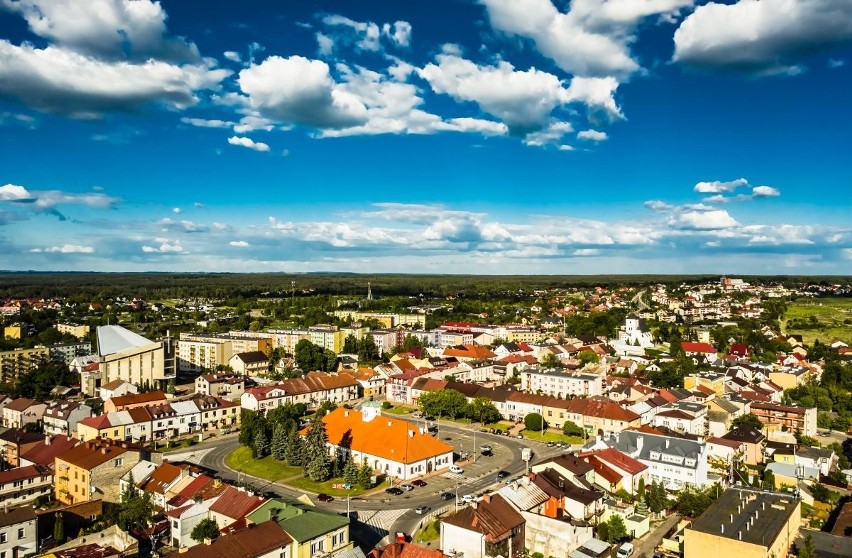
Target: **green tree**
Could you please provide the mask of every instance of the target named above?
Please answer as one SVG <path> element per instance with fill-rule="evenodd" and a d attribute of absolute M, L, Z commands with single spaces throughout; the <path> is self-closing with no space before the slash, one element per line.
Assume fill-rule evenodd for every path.
<path fill-rule="evenodd" d="M 763 482 L 764 487 L 770 490 L 775 490 L 776 484 L 774 474 L 771 470 L 767 469 L 764 471 Z"/>
<path fill-rule="evenodd" d="M 805 536 L 801 546 L 798 550 L 798 558 L 816 558 L 817 556 L 815 546 L 812 535 L 810 533 Z"/>
<path fill-rule="evenodd" d="M 280 423 L 274 425 L 270 449 L 270 452 L 274 459 L 279 461 L 284 460 L 286 456 L 287 440 L 287 433 L 285 425 Z"/>
<path fill-rule="evenodd" d="M 562 365 L 561 361 L 557 358 L 555 354 L 548 352 L 539 362 L 542 368 L 554 368 L 561 367 Z"/>
<path fill-rule="evenodd" d="M 668 508 L 668 497 L 664 486 L 656 481 L 653 481 L 646 491 L 646 502 L 650 510 L 654 513 L 660 513 Z"/>
<path fill-rule="evenodd" d="M 64 520 L 62 512 L 57 512 L 54 516 L 54 524 L 53 537 L 54 541 L 58 544 L 62 544 L 65 539 Z"/>
<path fill-rule="evenodd" d="M 489 399 L 485 397 L 477 397 L 466 407 L 466 416 L 475 422 L 479 422 L 484 424 L 488 424 L 498 422 L 502 417 L 499 411 Z"/>
<path fill-rule="evenodd" d="M 594 351 L 590 350 L 585 350 L 578 353 L 577 357 L 584 366 L 591 363 L 596 364 L 600 362 L 600 357 Z"/>
<path fill-rule="evenodd" d="M 265 429 L 257 431 L 254 437 L 252 448 L 252 455 L 254 459 L 261 459 L 268 455 L 270 443 Z"/>
<path fill-rule="evenodd" d="M 524 418 L 524 424 L 527 430 L 536 431 L 541 431 L 546 430 L 547 424 L 541 414 L 535 413 L 528 413 Z"/>
<path fill-rule="evenodd" d="M 358 473 L 358 483 L 360 487 L 366 490 L 372 488 L 373 484 L 372 483 L 373 470 L 367 462 L 366 459 L 361 466 Z"/>
<path fill-rule="evenodd" d="M 763 424 L 757 416 L 753 413 L 748 413 L 735 418 L 732 422 L 732 427 L 737 427 L 741 425 L 748 425 L 753 427 L 758 430 L 760 430 L 763 428 Z"/>
<path fill-rule="evenodd" d="M 303 469 L 305 475 L 315 482 L 322 482 L 328 479 L 331 475 L 332 470 L 328 455 L 327 445 L 327 440 L 324 423 L 320 414 L 315 414 L 305 438 L 304 447 L 304 456 Z"/>
<path fill-rule="evenodd" d="M 287 434 L 287 443 L 285 452 L 285 456 L 288 464 L 295 467 L 302 466 L 303 462 L 304 450 L 303 445 L 304 443 L 295 424 L 293 424 L 290 428 Z"/>
<path fill-rule="evenodd" d="M 337 357 L 334 353 L 305 339 L 301 339 L 296 345 L 294 349 L 294 356 L 297 366 L 304 371 L 331 371 L 336 367 L 337 361 Z"/>
<path fill-rule="evenodd" d="M 350 454 L 346 460 L 345 464 L 343 468 L 343 474 L 342 474 L 344 482 L 349 484 L 353 486 L 358 483 L 359 476 L 359 472 L 357 467 L 354 462 L 354 461 Z"/>
<path fill-rule="evenodd" d="M 467 404 L 467 398 L 461 393 L 452 389 L 446 389 L 444 390 L 424 393 L 420 396 L 419 403 L 421 408 L 427 416 L 435 416 L 439 417 L 448 416 L 454 419 L 462 415 Z"/>
<path fill-rule="evenodd" d="M 563 423 L 562 433 L 568 436 L 572 436 L 585 437 L 586 433 L 584 429 L 573 422 L 569 420 Z"/>
<path fill-rule="evenodd" d="M 126 501 L 121 503 L 117 523 L 125 531 L 133 529 L 144 529 L 149 526 L 153 517 L 153 505 L 151 499 L 150 493 L 144 492 L 141 494 L 135 494 Z"/>
<path fill-rule="evenodd" d="M 207 539 L 215 539 L 219 534 L 219 529 L 218 524 L 214 520 L 207 518 L 200 521 L 192 530 L 190 536 L 192 540 L 200 543 Z"/>
<path fill-rule="evenodd" d="M 615 542 L 622 541 L 628 537 L 626 526 L 621 515 L 616 514 L 612 514 L 608 522 L 609 526 L 608 532 L 609 542 Z"/>
<path fill-rule="evenodd" d="M 350 334 L 346 336 L 342 350 L 342 353 L 347 354 L 357 354 L 358 350 L 358 341 L 354 334 Z"/>

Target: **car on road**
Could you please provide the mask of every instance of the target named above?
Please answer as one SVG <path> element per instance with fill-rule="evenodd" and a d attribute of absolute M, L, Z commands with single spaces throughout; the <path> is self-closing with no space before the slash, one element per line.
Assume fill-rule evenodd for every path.
<path fill-rule="evenodd" d="M 427 486 L 427 482 L 421 479 L 419 479 L 412 481 L 411 484 L 417 487 L 423 487 Z"/>
<path fill-rule="evenodd" d="M 431 507 L 425 505 L 421 505 L 415 509 L 415 513 L 420 515 L 427 514 L 430 510 L 431 512 Z"/>
<path fill-rule="evenodd" d="M 462 496 L 460 500 L 464 503 L 470 503 L 475 502 L 476 498 L 475 496 L 471 494 L 467 494 L 467 495 Z"/>
<path fill-rule="evenodd" d="M 496 476 L 497 480 L 501 480 L 510 476 L 510 472 L 503 470 L 497 472 Z"/>
<path fill-rule="evenodd" d="M 484 457 L 491 457 L 494 455 L 492 451 L 488 450 L 490 451 L 482 451 L 481 454 Z"/>
<path fill-rule="evenodd" d="M 633 545 L 630 543 L 623 543 L 619 548 L 616 554 L 617 558 L 629 558 L 633 555 L 634 549 Z"/>
<path fill-rule="evenodd" d="M 321 493 L 317 495 L 317 500 L 321 502 L 330 502 L 334 500 L 334 498 L 327 494 Z"/>
<path fill-rule="evenodd" d="M 398 496 L 403 494 L 403 490 L 399 488 L 395 487 L 390 487 L 385 490 L 386 493 L 392 495 Z"/>
<path fill-rule="evenodd" d="M 450 492 L 445 492 L 440 495 L 440 500 L 445 501 L 451 500 L 455 498 L 455 494 Z"/>
<path fill-rule="evenodd" d="M 452 465 L 449 469 L 450 472 L 456 474 L 463 474 L 465 470 L 457 465 Z"/>
<path fill-rule="evenodd" d="M 554 447 L 555 445 L 556 444 L 552 441 L 548 441 L 546 444 L 547 447 Z"/>
<path fill-rule="evenodd" d="M 415 487 L 410 484 L 403 484 L 399 486 L 400 489 L 406 492 L 408 492 L 414 489 L 414 488 Z"/>
<path fill-rule="evenodd" d="M 493 450 L 492 446 L 487 444 L 484 444 L 480 446 L 480 451 L 484 453 L 485 452 L 492 452 Z"/>
<path fill-rule="evenodd" d="M 523 438 L 523 435 L 519 433 L 516 436 L 516 438 L 521 439 Z"/>
<path fill-rule="evenodd" d="M 827 431 L 822 431 L 818 432 L 818 435 L 822 437 L 827 437 L 831 435 L 831 432 Z"/>

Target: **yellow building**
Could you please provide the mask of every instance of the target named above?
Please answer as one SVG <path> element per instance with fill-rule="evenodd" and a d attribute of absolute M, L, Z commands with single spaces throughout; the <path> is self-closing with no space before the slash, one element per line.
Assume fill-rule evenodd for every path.
<path fill-rule="evenodd" d="M 8 339 L 21 339 L 23 332 L 23 326 L 19 323 L 4 327 L 4 337 Z"/>
<path fill-rule="evenodd" d="M 96 331 L 99 361 L 99 368 L 95 374 L 81 373 L 81 388 L 85 395 L 94 396 L 100 386 L 116 380 L 122 380 L 140 387 L 145 385 L 164 390 L 167 380 L 175 378 L 174 370 L 165 371 L 165 349 L 162 342 L 149 340 L 120 326 L 111 325 L 109 326 L 99 326 Z"/>
<path fill-rule="evenodd" d="M 49 349 L 45 347 L 37 347 L 30 349 L 17 349 L 0 352 L 0 381 L 13 383 L 21 373 L 26 372 L 44 362 L 50 359 Z"/>
<path fill-rule="evenodd" d="M 721 556 L 735 556 L 739 558 L 786 558 L 789 554 L 791 545 L 798 534 L 801 521 L 800 500 L 791 495 L 729 488 L 685 531 L 683 555 L 689 558 L 717 558 Z"/>
<path fill-rule="evenodd" d="M 787 369 L 769 372 L 769 380 L 786 390 L 795 388 L 805 384 L 813 375 L 808 369 Z"/>
<path fill-rule="evenodd" d="M 700 386 L 703 386 L 713 390 L 718 398 L 724 395 L 725 389 L 724 376 L 713 374 L 694 374 L 684 377 L 684 389 L 693 390 Z"/>
<path fill-rule="evenodd" d="M 55 497 L 57 501 L 69 505 L 98 498 L 108 502 L 118 503 L 120 495 L 119 479 L 141 460 L 142 455 L 139 450 L 129 448 L 126 443 L 121 445 L 108 441 L 92 441 L 83 443 L 60 454 L 55 459 Z"/>
<path fill-rule="evenodd" d="M 79 339 L 85 338 L 90 332 L 90 328 L 88 325 L 68 324 L 58 324 L 54 327 L 61 333 L 66 333 L 74 336 Z"/>
<path fill-rule="evenodd" d="M 339 329 L 335 326 L 327 325 L 315 325 L 309 328 L 310 340 L 313 344 L 320 346 L 337 354 L 342 351 L 345 340 L 345 331 Z"/>

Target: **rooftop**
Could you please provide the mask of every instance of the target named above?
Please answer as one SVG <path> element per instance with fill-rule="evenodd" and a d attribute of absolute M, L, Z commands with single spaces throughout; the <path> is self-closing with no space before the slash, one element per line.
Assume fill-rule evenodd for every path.
<path fill-rule="evenodd" d="M 130 349 L 148 346 L 155 343 L 118 325 L 97 326 L 97 335 L 98 355 L 103 356 L 112 354 Z"/>
<path fill-rule="evenodd" d="M 799 501 L 791 495 L 742 490 L 731 487 L 723 493 L 692 525 L 688 530 L 692 530 L 732 539 L 740 539 L 745 542 L 768 547 L 785 527 L 793 513 L 798 513 Z"/>

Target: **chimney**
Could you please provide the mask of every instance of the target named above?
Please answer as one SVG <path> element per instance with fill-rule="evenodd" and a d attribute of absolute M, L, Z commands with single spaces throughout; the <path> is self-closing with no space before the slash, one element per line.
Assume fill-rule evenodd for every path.
<path fill-rule="evenodd" d="M 347 410 L 344 411 L 344 416 L 348 418 L 349 414 L 349 411 Z"/>
<path fill-rule="evenodd" d="M 724 534 L 724 524 L 721 524 L 720 526 L 721 530 L 721 534 Z"/>
<path fill-rule="evenodd" d="M 742 533 L 741 531 L 742 530 L 738 531 L 738 540 L 742 540 Z"/>
<path fill-rule="evenodd" d="M 730 514 L 730 521 L 732 524 L 733 520 L 733 514 Z"/>
<path fill-rule="evenodd" d="M 491 495 L 489 494 L 487 494 L 482 497 L 482 499 L 483 503 L 490 504 L 491 500 Z"/>
<path fill-rule="evenodd" d="M 388 428 L 389 427 L 392 427 L 393 423 L 393 422 L 389 420 L 387 423 Z"/>
<path fill-rule="evenodd" d="M 51 444 L 51 437 L 49 434 L 45 434 L 45 445 L 48 446 Z"/>
<path fill-rule="evenodd" d="M 108 454 L 108 449 L 107 447 L 103 447 L 102 449 L 101 447 L 101 453 L 104 455 Z"/>
<path fill-rule="evenodd" d="M 667 450 L 670 446 L 670 439 L 667 438 L 665 441 L 665 447 Z"/>
<path fill-rule="evenodd" d="M 413 438 L 415 434 L 415 431 L 413 430 L 408 430 L 409 436 L 411 438 Z"/>

